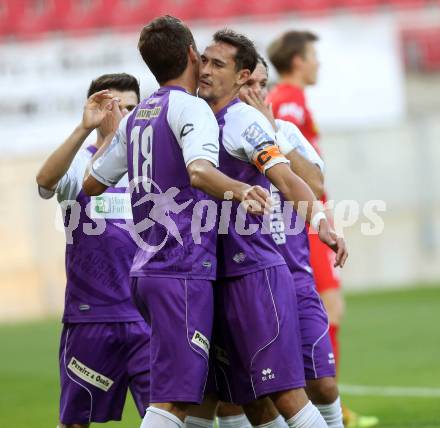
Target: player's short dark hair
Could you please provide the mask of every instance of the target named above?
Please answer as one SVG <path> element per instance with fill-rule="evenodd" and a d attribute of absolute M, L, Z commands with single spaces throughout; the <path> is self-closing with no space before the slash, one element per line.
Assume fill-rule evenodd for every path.
<path fill-rule="evenodd" d="M 169 15 L 165 15 L 154 19 L 142 29 L 139 39 L 138 46 L 139 51 L 144 61 L 160 85 L 172 79 L 178 78 L 182 74 L 186 68 L 188 63 L 188 50 L 191 45 L 196 51 L 196 45 L 192 34 L 189 28 L 179 19 Z"/>
<path fill-rule="evenodd" d="M 310 42 L 315 42 L 319 40 L 318 36 L 311 32 L 307 31 L 288 31 L 283 34 L 272 42 L 269 46 L 267 52 L 271 62 L 279 74 L 290 72 L 292 68 L 292 60 L 296 55 L 305 56 L 306 43 Z"/>
<path fill-rule="evenodd" d="M 244 35 L 229 29 L 223 29 L 216 32 L 213 37 L 214 42 L 222 42 L 233 46 L 237 48 L 234 60 L 235 60 L 235 67 L 237 71 L 244 69 L 249 69 L 251 73 L 254 71 L 258 60 L 258 55 L 254 43 Z"/>
<path fill-rule="evenodd" d="M 127 91 L 131 91 L 135 92 L 139 103 L 140 99 L 140 89 L 138 80 L 133 76 L 129 74 L 125 73 L 115 73 L 113 74 L 105 74 L 97 78 L 92 81 L 88 90 L 87 97 L 89 97 L 95 93 L 104 90 L 112 89 L 117 90 L 122 92 Z"/>
<path fill-rule="evenodd" d="M 267 74 L 269 70 L 268 65 L 268 64 L 264 58 L 259 54 L 258 55 L 258 59 L 257 63 L 260 63 L 265 67 Z"/>

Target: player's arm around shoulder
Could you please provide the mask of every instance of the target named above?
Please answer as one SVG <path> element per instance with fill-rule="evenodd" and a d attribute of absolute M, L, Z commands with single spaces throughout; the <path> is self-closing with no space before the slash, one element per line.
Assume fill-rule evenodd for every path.
<path fill-rule="evenodd" d="M 188 99 L 188 105 L 182 108 L 175 119 L 170 113 L 169 124 L 182 149 L 184 159 L 191 185 L 218 199 L 223 200 L 229 192 L 233 199 L 240 202 L 257 200 L 258 205 L 248 205 L 248 211 L 254 214 L 263 214 L 270 204 L 269 195 L 260 186 L 251 186 L 229 177 L 217 169 L 219 162 L 219 129 L 216 118 L 206 102 L 197 98 Z"/>
<path fill-rule="evenodd" d="M 82 119 L 80 123 L 66 140 L 56 149 L 51 153 L 42 166 L 36 176 L 36 181 L 39 187 L 39 193 L 44 198 L 50 198 L 56 192 L 63 196 L 63 193 L 70 194 L 74 191 L 77 166 L 74 161 L 79 150 L 86 139 L 90 134 L 101 122 L 107 111 L 106 107 L 112 99 L 112 95 L 108 91 L 104 90 L 91 95 L 88 99 L 85 105 Z"/>

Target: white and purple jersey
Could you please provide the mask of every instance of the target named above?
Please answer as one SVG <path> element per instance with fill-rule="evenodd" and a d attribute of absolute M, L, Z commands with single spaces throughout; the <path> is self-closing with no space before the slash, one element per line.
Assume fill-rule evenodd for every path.
<path fill-rule="evenodd" d="M 291 219 L 283 219 L 282 210 L 286 202 L 283 196 L 275 186 L 271 185 L 271 197 L 276 201 L 280 202 L 275 208 L 271 215 L 271 232 L 273 238 L 284 257 L 297 286 L 313 281 L 313 274 L 310 262 L 310 251 L 307 230 L 304 219 L 293 210 Z M 323 171 L 324 166 L 323 161 L 312 146 L 305 138 L 300 131 L 293 123 L 286 121 L 277 119 L 276 122 L 278 129 L 277 138 L 284 138 L 291 145 L 293 150 L 297 150 L 304 158 L 316 165 Z M 298 233 L 288 235 L 284 232 L 286 223 L 291 225 Z"/>
<path fill-rule="evenodd" d="M 281 154 L 275 143 L 275 134 L 269 122 L 259 111 L 237 99 L 235 99 L 220 111 L 216 115 L 220 130 L 220 170 L 227 175 L 250 185 L 258 185 L 269 190 L 271 184 L 264 174 L 266 170 L 279 163 L 288 163 L 287 159 Z M 236 201 L 231 201 L 232 207 L 228 228 L 223 231 L 224 225 L 220 216 L 219 235 L 219 262 L 218 277 L 229 277 L 247 274 L 271 267 L 285 264 L 284 259 L 272 238 L 266 224 L 262 221 L 264 217 L 246 214 Z M 256 233 L 251 233 L 255 226 L 258 226 Z"/>
<path fill-rule="evenodd" d="M 107 151 L 94 163 L 91 174 L 98 180 L 108 186 L 114 185 L 128 169 L 134 222 L 139 246 L 134 259 L 131 275 L 135 277 L 152 276 L 195 279 L 215 279 L 216 269 L 216 243 L 217 239 L 215 227 L 198 235 L 198 231 L 193 230 L 192 225 L 196 228 L 206 220 L 207 210 L 200 208 L 206 203 L 216 204 L 209 196 L 191 186 L 187 166 L 193 161 L 203 159 L 218 167 L 218 125 L 212 112 L 206 102 L 189 94 L 182 87 L 168 86 L 161 88 L 139 104 L 136 109 L 122 120 L 117 133 Z M 198 222 L 192 217 L 200 217 Z"/>
<path fill-rule="evenodd" d="M 64 323 L 119 322 L 141 321 L 142 317 L 132 303 L 129 285 L 129 272 L 137 246 L 127 231 L 119 226 L 130 220 L 132 215 L 126 186 L 128 182 L 125 176 L 115 188 L 110 188 L 100 196 L 89 197 L 82 190 L 82 183 L 86 169 L 97 149 L 93 145 L 79 151 L 65 175 L 60 179 L 55 190 L 51 191 L 40 187 L 39 191 L 41 196 L 46 199 L 51 197 L 56 193 L 63 210 L 65 226 L 72 234 L 66 245 L 65 261 L 67 281 L 65 294 Z"/>

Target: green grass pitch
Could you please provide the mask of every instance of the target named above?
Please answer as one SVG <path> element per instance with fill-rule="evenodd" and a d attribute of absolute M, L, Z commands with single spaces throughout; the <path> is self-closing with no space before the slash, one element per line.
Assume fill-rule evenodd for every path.
<path fill-rule="evenodd" d="M 440 288 L 419 288 L 404 290 L 363 294 L 352 294 L 347 296 L 347 314 L 341 332 L 342 354 L 340 382 L 346 385 L 440 388 Z M 58 338 L 62 324 L 52 321 L 0 326 L 0 427 L 27 428 L 44 428 L 56 426 L 59 387 L 57 366 Z M 427 428 L 440 427 L 440 397 L 429 397 L 358 395 L 345 394 L 342 401 L 359 413 L 377 415 L 380 419 L 380 427 L 406 428 Z M 109 427 L 133 428 L 140 425 L 140 421 L 129 396 L 122 422 L 105 424 Z"/>

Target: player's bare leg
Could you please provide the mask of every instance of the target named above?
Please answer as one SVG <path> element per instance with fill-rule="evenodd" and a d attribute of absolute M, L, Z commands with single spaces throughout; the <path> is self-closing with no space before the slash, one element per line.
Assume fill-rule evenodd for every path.
<path fill-rule="evenodd" d="M 267 397 L 266 398 L 260 399 L 243 406 L 244 411 L 252 426 L 257 426 L 266 424 L 270 427 L 276 427 L 281 426 L 276 424 L 276 419 L 278 418 L 279 414 L 273 402 Z"/>
<path fill-rule="evenodd" d="M 250 428 L 252 427 L 241 406 L 232 403 L 220 402 L 217 408 L 217 422 L 219 428 Z"/>
<path fill-rule="evenodd" d="M 285 426 L 278 416 L 278 412 L 285 420 L 285 424 L 290 428 L 302 427 L 307 428 L 324 428 L 328 427 L 318 410 L 309 400 L 303 389 L 292 389 L 290 390 L 268 394 L 273 403 L 273 406 L 265 399 L 258 400 L 243 406 L 245 412 L 253 427 L 270 423 L 269 427 L 281 427 Z"/>
<path fill-rule="evenodd" d="M 318 409 L 330 428 L 343 428 L 343 419 L 337 384 L 335 377 L 323 377 L 323 378 L 312 380 L 307 380 L 306 392 L 308 396 Z"/>
<path fill-rule="evenodd" d="M 148 428 L 152 427 L 163 428 L 184 428 L 184 422 L 188 409 L 190 405 L 188 403 L 178 402 L 170 402 L 168 403 L 153 403 L 148 407 L 144 418 L 141 425 L 141 428 Z"/>
<path fill-rule="evenodd" d="M 213 427 L 218 403 L 218 399 L 216 394 L 212 393 L 213 394 L 206 394 L 203 401 L 201 405 L 191 405 L 188 409 L 187 416 L 185 420 L 185 428 L 204 428 Z"/>

